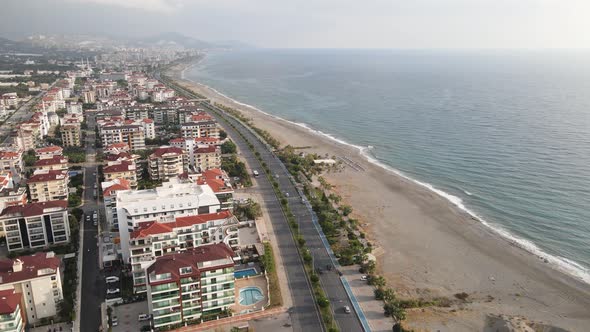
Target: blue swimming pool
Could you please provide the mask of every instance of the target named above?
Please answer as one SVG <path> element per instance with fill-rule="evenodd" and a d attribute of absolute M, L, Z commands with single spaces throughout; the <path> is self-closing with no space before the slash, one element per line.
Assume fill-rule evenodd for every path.
<path fill-rule="evenodd" d="M 260 288 L 253 286 L 249 287 L 246 287 L 240 290 L 239 293 L 240 294 L 239 301 L 240 305 L 251 305 L 259 302 L 264 299 L 264 296 Z"/>
<path fill-rule="evenodd" d="M 240 278 L 244 278 L 244 277 L 257 275 L 256 269 L 252 268 L 250 268 L 246 269 L 237 271 L 234 272 L 234 277 L 238 279 Z"/>

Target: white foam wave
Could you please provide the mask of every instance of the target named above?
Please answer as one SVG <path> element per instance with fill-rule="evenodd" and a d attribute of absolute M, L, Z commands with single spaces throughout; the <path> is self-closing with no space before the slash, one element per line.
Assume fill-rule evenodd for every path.
<path fill-rule="evenodd" d="M 466 194 L 470 196 L 474 195 L 472 193 L 468 191 L 463 189 L 462 191 Z"/>
<path fill-rule="evenodd" d="M 532 242 L 514 235 L 498 225 L 492 224 L 482 218 L 464 205 L 461 198 L 436 188 L 431 184 L 414 179 L 408 176 L 402 172 L 378 160 L 371 155 L 369 151 L 373 150 L 373 146 L 361 146 L 349 143 L 331 134 L 312 128 L 308 124 L 291 121 L 275 115 L 266 112 L 256 107 L 236 100 L 207 85 L 197 82 L 193 80 L 187 79 L 212 91 L 221 96 L 230 100 L 234 103 L 251 109 L 278 120 L 287 122 L 305 129 L 314 134 L 322 136 L 337 143 L 357 149 L 362 156 L 369 162 L 374 164 L 394 174 L 423 187 L 433 192 L 446 199 L 454 205 L 478 221 L 483 225 L 516 246 L 534 255 L 540 259 L 545 261 L 553 267 L 560 271 L 570 275 L 590 285 L 590 270 L 574 261 L 563 257 L 551 255 L 545 252 Z M 465 191 L 468 196 L 472 193 Z"/>

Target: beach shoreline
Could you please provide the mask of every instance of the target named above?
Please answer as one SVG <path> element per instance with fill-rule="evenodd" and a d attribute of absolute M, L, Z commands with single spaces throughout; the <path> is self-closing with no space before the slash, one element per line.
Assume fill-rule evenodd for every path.
<path fill-rule="evenodd" d="M 534 255 L 485 226 L 472 215 L 454 205 L 445 198 L 410 179 L 371 162 L 360 148 L 328 137 L 300 124 L 293 123 L 238 102 L 205 85 L 181 78 L 193 64 L 177 66 L 170 71 L 171 76 L 180 84 L 216 102 L 238 109 L 260 128 L 266 130 L 284 144 L 307 148 L 302 150 L 330 156 L 346 156 L 358 164 L 360 168 L 345 167 L 344 171 L 325 175 L 346 203 L 354 208 L 354 217 L 360 220 L 371 241 L 375 244 L 380 271 L 401 296 L 416 298 L 453 297 L 456 293 L 467 292 L 469 300 L 449 308 L 428 308 L 424 310 L 410 310 L 408 325 L 417 330 L 466 331 L 482 329 L 486 326 L 488 315 L 505 315 L 518 316 L 573 331 L 584 331 L 590 322 L 590 286 L 583 282 L 550 267 L 545 258 Z"/>

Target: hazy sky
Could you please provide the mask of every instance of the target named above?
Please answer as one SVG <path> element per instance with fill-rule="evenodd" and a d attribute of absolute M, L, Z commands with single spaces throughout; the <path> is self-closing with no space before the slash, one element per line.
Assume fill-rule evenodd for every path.
<path fill-rule="evenodd" d="M 161 32 L 174 31 L 205 40 L 238 40 L 265 47 L 390 48 L 590 48 L 590 0 L 284 0 L 0 0 L 0 35 L 14 38 L 33 33 L 97 33 L 130 36 L 146 36 Z"/>

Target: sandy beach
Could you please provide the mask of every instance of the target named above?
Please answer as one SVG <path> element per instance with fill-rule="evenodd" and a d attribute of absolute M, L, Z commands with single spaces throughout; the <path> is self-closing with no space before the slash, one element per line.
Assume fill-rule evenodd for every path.
<path fill-rule="evenodd" d="M 437 194 L 366 160 L 356 148 L 336 142 L 297 125 L 268 115 L 234 101 L 201 84 L 180 79 L 182 67 L 178 66 L 169 73 L 182 85 L 216 102 L 238 109 L 253 120 L 257 126 L 268 131 L 284 144 L 306 148 L 301 150 L 331 156 L 346 156 L 363 168 L 345 167 L 343 171 L 323 175 L 333 184 L 345 203 L 354 207 L 354 217 L 359 219 L 370 240 L 375 244 L 380 271 L 397 291 L 400 297 L 431 299 L 435 297 L 446 297 L 453 303 L 449 308 L 436 307 L 410 310 L 405 325 L 418 331 L 494 331 L 503 324 L 491 326 L 492 316 L 501 315 L 512 317 L 512 327 L 529 321 L 554 326 L 570 331 L 590 331 L 590 286 L 551 268 L 544 260 L 525 251 L 499 236 Z M 463 292 L 469 294 L 466 301 L 458 300 L 454 295 Z M 523 325 L 519 330 L 528 331 Z"/>

